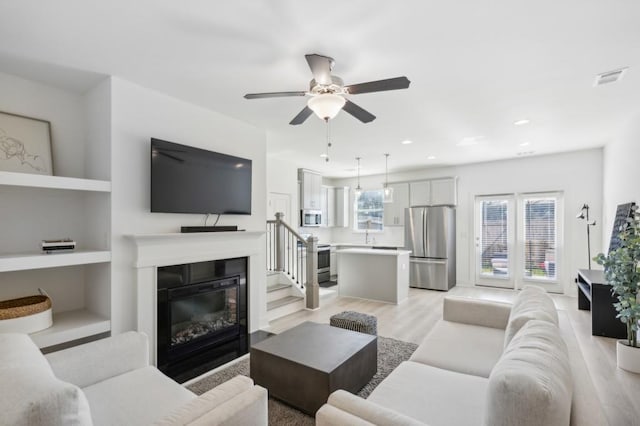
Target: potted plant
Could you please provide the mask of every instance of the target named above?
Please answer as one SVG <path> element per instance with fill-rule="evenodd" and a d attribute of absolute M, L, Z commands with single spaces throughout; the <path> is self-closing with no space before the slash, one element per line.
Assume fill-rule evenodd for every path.
<path fill-rule="evenodd" d="M 597 263 L 603 266 L 606 280 L 612 287 L 612 293 L 618 298 L 614 306 L 618 313 L 617 317 L 627 326 L 627 339 L 617 341 L 617 359 L 618 367 L 636 373 L 640 373 L 640 349 L 638 345 L 638 321 L 640 317 L 640 306 L 638 299 L 640 288 L 640 215 L 635 205 L 631 216 L 619 231 L 620 247 L 609 252 L 607 256 L 601 253 L 594 258 Z"/>

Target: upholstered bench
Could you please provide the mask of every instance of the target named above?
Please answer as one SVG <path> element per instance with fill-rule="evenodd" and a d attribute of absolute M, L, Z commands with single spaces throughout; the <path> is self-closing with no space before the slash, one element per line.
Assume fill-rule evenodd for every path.
<path fill-rule="evenodd" d="M 344 311 L 330 317 L 330 325 L 336 327 L 373 335 L 377 335 L 377 318 L 374 316 L 352 311 Z"/>

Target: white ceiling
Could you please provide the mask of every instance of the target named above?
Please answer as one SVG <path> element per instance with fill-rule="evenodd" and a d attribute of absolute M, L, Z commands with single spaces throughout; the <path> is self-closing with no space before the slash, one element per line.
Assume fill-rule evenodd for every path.
<path fill-rule="evenodd" d="M 353 176 L 356 156 L 362 156 L 363 175 L 384 171 L 384 152 L 390 152 L 389 171 L 517 157 L 517 152 L 534 151 L 534 155 L 603 146 L 640 107 L 640 2 L 633 0 L 535 0 L 470 0 L 450 2 L 418 1 L 327 0 L 322 2 L 287 0 L 254 1 L 84 0 L 47 1 L 29 0 L 0 0 L 0 59 L 18 57 L 117 76 L 249 122 L 269 132 L 269 155 L 289 159 L 330 176 Z M 333 146 L 329 164 L 318 156 L 325 150 L 325 124 L 313 115 L 301 127 L 287 124 L 305 106 L 305 98 L 246 100 L 241 96 L 249 92 L 307 90 L 311 75 L 304 57 L 305 53 L 318 53 L 335 58 L 334 72 L 348 84 L 406 75 L 412 81 L 410 89 L 352 96 L 351 100 L 379 117 L 371 124 L 363 124 L 342 111 L 331 124 Z M 631 67 L 621 82 L 593 88 L 595 74 L 626 66 Z M 0 60 L 6 72 L 18 72 L 27 62 Z M 466 137 L 481 137 L 476 145 L 463 147 L 456 144 Z M 517 127 L 511 123 L 524 117 L 532 121 L 529 125 Z M 415 142 L 409 146 L 399 143 L 406 138 Z"/>

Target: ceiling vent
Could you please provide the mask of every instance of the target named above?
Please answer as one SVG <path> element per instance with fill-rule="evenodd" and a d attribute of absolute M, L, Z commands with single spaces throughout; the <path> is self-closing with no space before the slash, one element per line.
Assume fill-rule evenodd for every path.
<path fill-rule="evenodd" d="M 594 87 L 616 82 L 618 82 L 624 75 L 629 67 L 619 69 L 610 71 L 602 73 L 596 76 L 594 83 Z"/>

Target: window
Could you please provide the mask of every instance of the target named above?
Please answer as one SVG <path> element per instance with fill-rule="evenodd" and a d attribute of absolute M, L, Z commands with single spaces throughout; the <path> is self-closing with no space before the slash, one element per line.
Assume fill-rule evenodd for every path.
<path fill-rule="evenodd" d="M 379 190 L 374 190 L 362 191 L 359 196 L 356 196 L 354 210 L 354 230 L 359 231 L 363 231 L 367 230 L 374 231 L 383 231 L 383 214 L 384 210 L 383 199 L 383 189 Z"/>
<path fill-rule="evenodd" d="M 557 198 L 548 196 L 540 197 L 529 197 L 525 195 L 522 200 L 524 253 L 523 258 L 523 276 L 528 279 L 549 280 L 556 280 L 557 221 Z"/>

